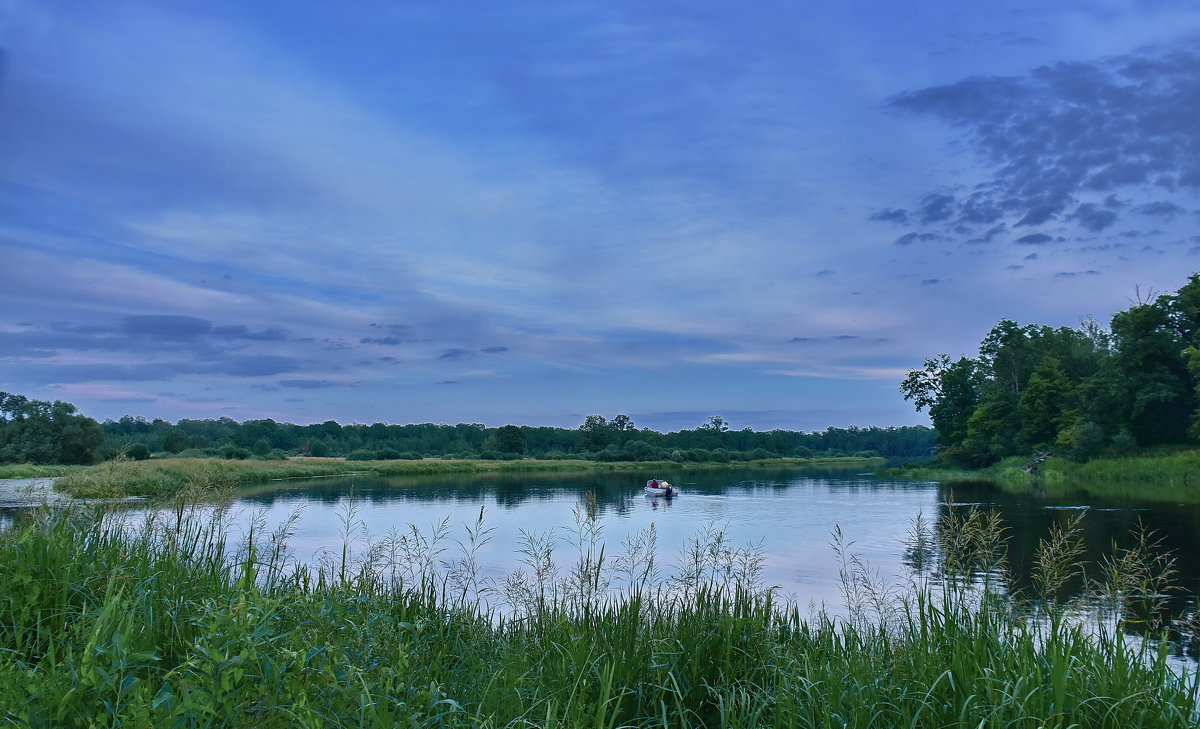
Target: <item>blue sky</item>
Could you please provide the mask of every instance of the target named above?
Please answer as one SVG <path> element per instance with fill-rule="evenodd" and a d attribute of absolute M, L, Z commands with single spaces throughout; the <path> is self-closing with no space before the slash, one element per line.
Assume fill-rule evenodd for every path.
<path fill-rule="evenodd" d="M 91 416 L 271 418 L 295 422 L 469 422 L 577 426 L 588 413 L 630 414 L 639 426 L 674 431 L 722 414 L 734 427 L 810 429 L 925 422 L 897 392 L 904 371 L 936 353 L 971 353 L 1000 318 L 1072 327 L 1085 315 L 1103 321 L 1145 292 L 1174 291 L 1200 263 L 1200 2 L 963 3 L 397 2 L 326 3 L 0 0 L 0 390 L 74 402 Z"/>

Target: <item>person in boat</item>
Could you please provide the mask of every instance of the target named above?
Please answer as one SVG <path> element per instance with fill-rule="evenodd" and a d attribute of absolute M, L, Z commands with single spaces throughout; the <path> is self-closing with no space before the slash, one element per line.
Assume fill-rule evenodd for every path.
<path fill-rule="evenodd" d="M 656 479 L 651 481 L 651 485 L 650 483 L 651 488 L 659 488 L 659 483 Z"/>

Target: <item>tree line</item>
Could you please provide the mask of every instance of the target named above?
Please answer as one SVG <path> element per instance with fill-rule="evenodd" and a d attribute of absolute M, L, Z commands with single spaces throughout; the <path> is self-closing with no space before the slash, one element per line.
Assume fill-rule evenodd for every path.
<path fill-rule="evenodd" d="M 604 461 L 674 460 L 680 462 L 724 462 L 779 457 L 844 456 L 882 456 L 894 459 L 928 458 L 934 447 L 934 430 L 923 426 L 828 428 L 824 431 L 802 432 L 779 429 L 769 431 L 733 430 L 721 416 L 714 416 L 695 428 L 666 433 L 638 427 L 628 415 L 588 415 L 578 428 L 507 425 L 491 429 L 479 423 L 441 424 L 341 424 L 332 420 L 303 426 L 269 419 L 238 421 L 231 418 L 164 420 L 129 415 L 100 423 L 79 414 L 70 403 L 29 400 L 22 396 L 0 393 L 0 462 L 59 463 L 90 463 L 120 454 L 136 459 L 163 456 L 242 458 L 284 458 L 288 456 L 344 457 L 352 460 L 442 458 L 518 459 L 523 458 L 582 458 Z"/>
<path fill-rule="evenodd" d="M 1076 328 L 1017 323 L 1006 319 L 994 326 L 982 340 L 977 356 L 954 359 L 944 354 L 925 360 L 922 368 L 908 372 L 899 389 L 920 410 L 927 409 L 935 430 L 940 460 L 968 467 L 984 467 L 1008 456 L 1050 451 L 1082 461 L 1099 456 L 1131 455 L 1149 448 L 1200 442 L 1200 274 L 1193 274 L 1177 292 L 1140 296 L 1130 307 L 1113 315 L 1107 329 L 1091 318 Z"/>

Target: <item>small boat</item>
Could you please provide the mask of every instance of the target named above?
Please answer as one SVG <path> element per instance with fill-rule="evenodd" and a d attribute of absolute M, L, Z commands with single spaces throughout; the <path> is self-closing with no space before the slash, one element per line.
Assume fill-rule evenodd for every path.
<path fill-rule="evenodd" d="M 651 479 L 646 482 L 645 490 L 647 494 L 661 496 L 675 496 L 679 494 L 678 489 L 666 481 L 661 479 Z"/>

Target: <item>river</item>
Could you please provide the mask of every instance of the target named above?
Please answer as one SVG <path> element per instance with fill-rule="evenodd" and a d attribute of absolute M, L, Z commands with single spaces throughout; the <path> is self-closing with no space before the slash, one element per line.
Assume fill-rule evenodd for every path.
<path fill-rule="evenodd" d="M 580 556 L 578 523 L 594 524 L 607 559 L 613 564 L 637 536 L 654 530 L 656 563 L 663 579 L 678 573 L 692 543 L 719 532 L 730 555 L 761 559 L 761 581 L 809 611 L 824 608 L 836 614 L 844 610 L 841 574 L 845 555 L 856 555 L 879 581 L 902 586 L 912 572 L 906 558 L 917 516 L 932 524 L 952 510 L 975 506 L 998 511 L 1008 538 L 1009 564 L 1016 587 L 1028 588 L 1035 549 L 1053 525 L 1081 512 L 1086 561 L 1095 575 L 1097 563 L 1115 544 L 1125 546 L 1139 522 L 1157 533 L 1176 561 L 1171 610 L 1177 615 L 1192 609 L 1200 581 L 1200 506 L 1048 497 L 1035 491 L 1011 496 L 981 483 L 949 485 L 885 478 L 848 470 L 732 470 L 720 469 L 654 473 L 676 484 L 683 493 L 671 499 L 644 494 L 645 473 L 494 474 L 470 476 L 368 478 L 348 477 L 280 481 L 240 490 L 228 509 L 231 530 L 239 537 L 254 523 L 261 537 L 292 520 L 287 545 L 293 561 L 310 565 L 340 563 L 345 545 L 351 564 L 370 556 L 370 546 L 401 534 L 435 541 L 436 564 L 459 563 L 475 529 L 482 544 L 471 552 L 483 580 L 497 586 L 516 569 L 529 569 L 531 548 L 551 554 L 563 574 Z M 833 547 L 835 530 L 841 532 L 842 554 Z M 129 517 L 137 519 L 146 507 L 133 505 Z"/>

